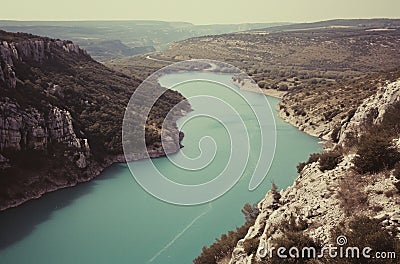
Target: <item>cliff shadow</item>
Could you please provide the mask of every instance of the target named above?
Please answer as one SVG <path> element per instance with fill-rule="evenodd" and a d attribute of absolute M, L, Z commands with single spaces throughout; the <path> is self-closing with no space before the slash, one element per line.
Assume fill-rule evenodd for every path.
<path fill-rule="evenodd" d="M 58 190 L 54 192 L 48 193 L 37 199 L 29 201 L 15 208 L 8 209 L 0 213 L 0 252 L 6 248 L 22 240 L 31 234 L 37 226 L 49 220 L 55 212 L 69 206 L 80 197 L 88 195 L 93 191 L 95 186 L 103 180 L 111 179 L 118 176 L 119 173 L 125 170 L 124 166 L 114 165 L 107 169 L 99 176 L 91 181 L 79 184 L 75 186 Z"/>

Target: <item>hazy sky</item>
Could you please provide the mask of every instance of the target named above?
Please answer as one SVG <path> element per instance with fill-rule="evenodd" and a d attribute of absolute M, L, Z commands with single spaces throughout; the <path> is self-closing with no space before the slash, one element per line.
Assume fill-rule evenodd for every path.
<path fill-rule="evenodd" d="M 377 17 L 400 18 L 400 0 L 277 0 L 159 0 L 114 0 L 108 1 L 100 0 L 96 1 L 78 0 L 18 0 L 14 1 L 6 0 L 0 0 L 1 13 L 0 19 L 27 20 L 146 20 L 180 21 L 191 22 L 195 24 L 228 23 L 261 22 L 276 22 L 280 21 L 295 22 L 301 22 L 323 20 L 337 18 L 368 18 Z"/>

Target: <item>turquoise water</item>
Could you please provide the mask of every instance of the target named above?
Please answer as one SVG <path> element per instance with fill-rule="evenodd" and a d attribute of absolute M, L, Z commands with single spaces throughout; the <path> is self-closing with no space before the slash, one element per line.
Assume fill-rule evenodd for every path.
<path fill-rule="evenodd" d="M 272 180 L 281 188 L 291 185 L 296 177 L 296 166 L 298 162 L 306 159 L 310 153 L 319 151 L 321 147 L 317 144 L 318 140 L 299 131 L 276 117 L 277 141 L 275 157 L 268 175 L 257 189 L 251 192 L 247 190 L 253 165 L 257 157 L 250 153 L 249 162 L 243 177 L 229 192 L 212 202 L 196 206 L 177 206 L 158 200 L 143 190 L 132 177 L 126 164 L 116 164 L 106 170 L 95 180 L 75 187 L 57 191 L 13 209 L 0 213 L 0 263 L 163 263 L 190 263 L 200 253 L 203 246 L 208 245 L 223 233 L 243 224 L 244 220 L 240 210 L 246 202 L 254 203 L 259 201 L 271 187 Z M 196 157 L 200 152 L 198 141 L 205 135 L 213 135 L 215 140 L 219 143 L 213 164 L 189 177 L 187 171 L 173 167 L 167 157 L 153 160 L 157 169 L 166 170 L 169 178 L 182 183 L 200 183 L 210 180 L 223 170 L 231 147 L 227 139 L 229 135 L 221 124 L 207 117 L 198 117 L 186 123 L 184 118 L 178 122 L 185 134 L 182 152 L 173 155 L 173 160 L 179 162 L 184 154 L 190 157 Z M 174 87 L 188 97 L 200 89 L 209 92 L 215 90 L 212 84 L 189 83 Z M 241 101 L 231 99 L 235 106 L 246 117 L 246 126 L 253 127 L 254 118 Z M 183 77 L 178 74 L 163 76 L 160 82 L 167 86 Z M 250 133 L 250 143 L 256 150 L 261 137 L 255 132 Z M 144 174 L 152 172 L 145 161 L 134 162 Z M 194 110 L 186 118 L 194 115 L 204 107 L 200 104 L 191 104 Z M 273 109 L 278 102 L 278 99 L 267 97 Z M 228 82 L 230 78 L 228 75 L 219 75 L 220 82 Z M 252 95 L 261 98 L 261 94 Z"/>

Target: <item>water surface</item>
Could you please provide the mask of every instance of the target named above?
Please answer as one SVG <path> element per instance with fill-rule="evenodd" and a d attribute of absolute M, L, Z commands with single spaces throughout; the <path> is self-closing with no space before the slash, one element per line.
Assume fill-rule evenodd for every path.
<path fill-rule="evenodd" d="M 0 213 L 0 263 L 100 263 L 162 263 L 192 263 L 193 258 L 199 255 L 203 246 L 210 244 L 223 233 L 243 224 L 244 220 L 240 210 L 246 202 L 254 203 L 259 201 L 271 187 L 272 180 L 282 189 L 290 185 L 297 176 L 296 167 L 298 162 L 306 159 L 310 153 L 319 151 L 321 147 L 317 144 L 318 140 L 303 133 L 276 117 L 277 135 L 277 147 L 274 161 L 267 177 L 255 191 L 247 191 L 251 174 L 247 173 L 258 157 L 250 156 L 248 167 L 242 178 L 228 193 L 209 203 L 196 206 L 177 206 L 158 200 L 143 190 L 134 180 L 125 164 L 116 164 L 107 169 L 95 180 L 70 188 L 57 191 L 13 209 Z M 228 135 L 222 125 L 207 117 L 195 119 L 183 125 L 182 129 L 185 133 L 182 152 L 175 154 L 174 159 L 179 161 L 185 155 L 195 157 L 199 154 L 198 141 L 205 133 L 212 134 L 218 142 L 225 142 Z M 211 179 L 223 169 L 230 149 L 230 144 L 220 144 L 215 157 L 217 163 L 189 178 L 185 170 L 173 167 L 167 157 L 154 160 L 156 167 L 167 171 L 170 178 L 181 183 L 200 183 Z M 193 83 L 174 87 L 185 96 L 189 96 L 199 89 L 213 89 L 212 85 Z M 254 118 L 246 109 L 246 105 L 232 99 L 244 116 L 248 115 L 246 125 L 253 127 Z M 161 83 L 167 86 L 183 77 L 179 74 L 172 74 L 162 77 Z M 256 148 L 260 139 L 257 133 L 250 133 L 251 144 Z M 138 161 L 137 165 L 144 173 L 152 171 L 144 162 Z M 220 81 L 230 83 L 230 75 L 219 75 Z M 188 117 L 201 110 L 202 105 L 192 105 L 194 110 Z M 271 106 L 275 109 L 278 99 L 268 97 Z M 206 77 L 207 73 L 196 77 Z M 255 93 L 253 96 L 263 97 Z M 179 125 L 185 122 L 181 119 Z"/>

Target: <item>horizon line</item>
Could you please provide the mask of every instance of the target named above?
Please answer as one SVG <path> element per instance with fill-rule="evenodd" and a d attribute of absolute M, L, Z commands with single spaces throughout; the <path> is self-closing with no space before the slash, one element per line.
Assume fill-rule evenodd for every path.
<path fill-rule="evenodd" d="M 294 24 L 299 24 L 312 23 L 341 20 L 380 20 L 378 19 L 385 20 L 400 20 L 400 17 L 396 18 L 386 17 L 372 17 L 370 18 L 360 17 L 358 18 L 334 18 L 322 20 L 297 21 L 280 21 L 258 22 L 238 22 L 228 23 L 230 22 L 224 23 L 213 23 L 199 24 L 185 21 L 173 20 L 167 21 L 169 20 L 145 19 L 82 19 L 60 20 L 40 20 L 30 19 L 26 20 L 14 19 L 4 19 L 0 18 L 0 22 L 45 22 L 43 23 L 50 22 L 58 22 L 62 23 L 62 22 L 66 23 L 71 22 L 154 22 L 177 23 L 182 23 L 189 24 L 197 26 L 218 25 L 231 25 L 254 24 L 275 24 L 279 23 Z"/>

